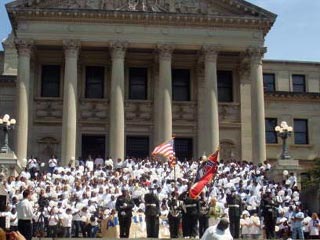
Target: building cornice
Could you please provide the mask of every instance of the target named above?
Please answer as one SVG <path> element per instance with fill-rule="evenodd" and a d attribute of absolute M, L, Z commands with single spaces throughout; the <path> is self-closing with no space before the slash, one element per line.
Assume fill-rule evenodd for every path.
<path fill-rule="evenodd" d="M 306 102 L 315 101 L 319 102 L 320 98 L 320 93 L 308 93 L 310 92 L 304 93 L 293 92 L 281 91 L 276 91 L 274 92 L 265 92 L 264 94 L 266 102 L 271 101 L 292 101 L 296 100 L 300 102 L 304 101 Z"/>
<path fill-rule="evenodd" d="M 134 24 L 162 25 L 169 26 L 207 27 L 223 27 L 232 28 L 234 27 L 248 29 L 257 29 L 263 31 L 265 36 L 271 28 L 276 18 L 264 17 L 242 16 L 230 16 L 206 14 L 175 13 L 159 12 L 137 12 L 127 11 L 107 10 L 85 9 L 59 9 L 19 8 L 19 9 L 7 7 L 10 20 L 14 30 L 18 29 L 16 24 L 20 21 L 43 21 L 66 22 L 80 22 L 103 23 Z"/>

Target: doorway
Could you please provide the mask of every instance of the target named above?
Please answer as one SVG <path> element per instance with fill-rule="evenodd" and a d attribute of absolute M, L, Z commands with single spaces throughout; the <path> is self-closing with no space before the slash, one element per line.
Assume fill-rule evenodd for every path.
<path fill-rule="evenodd" d="M 87 159 L 90 154 L 91 156 L 91 158 L 94 159 L 98 156 L 100 155 L 104 160 L 105 156 L 105 140 L 106 140 L 104 135 L 82 135 L 82 157 L 85 161 Z"/>

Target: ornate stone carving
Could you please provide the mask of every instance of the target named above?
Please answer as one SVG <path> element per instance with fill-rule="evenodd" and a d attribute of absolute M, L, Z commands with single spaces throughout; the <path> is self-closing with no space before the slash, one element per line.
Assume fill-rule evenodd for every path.
<path fill-rule="evenodd" d="M 221 47 L 216 45 L 204 45 L 202 48 L 202 49 L 204 56 L 204 61 L 209 62 L 215 62 L 217 61 L 217 57 L 220 49 L 221 49 Z"/>
<path fill-rule="evenodd" d="M 112 59 L 124 59 L 125 57 L 126 50 L 128 46 L 128 42 L 120 41 L 113 41 L 111 42 L 110 43 L 110 47 L 111 55 Z"/>
<path fill-rule="evenodd" d="M 250 60 L 248 56 L 246 55 L 244 55 L 238 67 L 238 70 L 240 78 L 243 78 L 248 77 L 248 76 L 250 72 Z"/>
<path fill-rule="evenodd" d="M 158 44 L 157 48 L 159 53 L 159 60 L 171 60 L 172 56 L 172 53 L 174 49 L 174 45 L 170 44 Z"/>
<path fill-rule="evenodd" d="M 69 57 L 74 58 L 74 57 L 78 57 L 80 46 L 80 41 L 78 40 L 65 40 L 63 41 L 63 45 L 65 52 L 65 56 L 69 58 Z"/>
<path fill-rule="evenodd" d="M 240 122 L 240 106 L 237 104 L 221 104 L 220 102 L 219 107 L 219 121 L 224 122 Z"/>
<path fill-rule="evenodd" d="M 79 105 L 80 116 L 81 120 L 86 121 L 97 121 L 106 122 L 107 120 L 107 112 L 109 112 L 107 102 L 98 101 L 100 102 L 92 101 L 81 101 Z"/>
<path fill-rule="evenodd" d="M 184 123 L 188 123 L 192 124 L 195 122 L 196 116 L 196 102 L 180 103 L 175 102 L 172 106 L 173 116 L 172 114 L 173 121 L 178 122 Z"/>
<path fill-rule="evenodd" d="M 58 121 L 56 120 L 60 121 L 62 118 L 62 107 L 63 109 L 62 101 L 60 100 L 49 100 L 37 99 L 39 100 L 35 100 L 35 120 L 38 121 L 53 121 L 51 120 Z"/>
<path fill-rule="evenodd" d="M 15 43 L 18 53 L 19 56 L 28 56 L 30 57 L 32 52 L 34 41 L 29 39 L 15 39 Z"/>
<path fill-rule="evenodd" d="M 262 64 L 262 59 L 264 55 L 267 51 L 267 48 L 266 47 L 262 47 L 260 48 L 249 48 L 247 51 L 248 56 L 251 58 L 251 63 L 256 64 Z"/>
<path fill-rule="evenodd" d="M 138 122 L 151 122 L 152 118 L 152 103 L 148 101 L 139 102 L 127 101 L 125 104 L 125 116 L 127 121 Z"/>

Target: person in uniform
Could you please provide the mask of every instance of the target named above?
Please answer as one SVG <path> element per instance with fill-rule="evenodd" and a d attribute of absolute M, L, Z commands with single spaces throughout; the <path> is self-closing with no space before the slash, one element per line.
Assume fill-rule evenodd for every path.
<path fill-rule="evenodd" d="M 198 233 L 198 228 L 197 228 L 200 210 L 199 200 L 197 199 L 193 199 L 189 197 L 189 192 L 187 191 L 180 195 L 179 199 L 182 199 L 183 203 L 182 208 L 183 209 L 182 216 L 182 223 L 183 237 L 193 237 L 193 238 L 197 237 Z"/>
<path fill-rule="evenodd" d="M 275 238 L 275 234 L 276 216 L 277 218 L 276 214 L 275 203 L 272 197 L 272 193 L 271 192 L 267 192 L 263 197 L 262 202 L 261 200 L 262 216 L 264 217 L 264 221 L 266 236 L 267 239 L 271 239 Z"/>
<path fill-rule="evenodd" d="M 180 202 L 177 198 L 176 192 L 172 192 L 171 195 L 170 199 L 168 201 L 169 212 L 168 217 L 169 224 L 170 238 L 178 238 L 179 236 L 179 227 L 181 219 L 181 209 Z"/>
<path fill-rule="evenodd" d="M 154 187 L 149 187 L 150 192 L 146 194 L 145 194 L 144 198 L 145 204 L 145 216 L 146 220 L 147 236 L 149 238 L 158 238 L 159 232 L 159 223 L 160 209 L 160 205 L 158 197 L 154 194 L 153 189 L 154 191 Z"/>
<path fill-rule="evenodd" d="M 199 202 L 200 206 L 199 223 L 199 237 L 201 238 L 204 233 L 209 226 L 210 208 L 210 207 L 209 203 L 205 196 L 205 194 L 203 191 L 200 196 Z"/>
<path fill-rule="evenodd" d="M 131 226 L 132 210 L 134 206 L 134 204 L 132 200 L 129 195 L 127 188 L 123 188 L 122 191 L 122 195 L 119 196 L 116 201 L 116 209 L 118 213 L 119 222 L 120 226 L 120 238 L 129 238 L 130 226 Z"/>
<path fill-rule="evenodd" d="M 231 189 L 231 193 L 228 193 L 226 197 L 226 201 L 228 206 L 228 213 L 230 221 L 230 231 L 233 238 L 238 239 L 240 234 L 240 218 L 242 211 L 242 202 L 241 198 L 239 194 L 237 194 L 236 190 L 233 186 Z"/>

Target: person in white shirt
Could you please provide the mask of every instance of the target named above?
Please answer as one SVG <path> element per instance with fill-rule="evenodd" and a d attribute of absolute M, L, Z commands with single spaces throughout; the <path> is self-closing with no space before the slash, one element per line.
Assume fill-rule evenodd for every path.
<path fill-rule="evenodd" d="M 311 239 L 319 239 L 320 223 L 319 217 L 318 217 L 317 213 L 312 213 L 312 217 L 310 218 L 312 218 L 309 222 L 308 226 L 309 230 L 309 235 Z"/>
<path fill-rule="evenodd" d="M 201 239 L 202 240 L 233 240 L 233 238 L 230 232 L 229 227 L 229 220 L 226 218 L 221 218 L 220 222 L 216 225 L 212 226 L 208 228 L 207 229 Z"/>
<path fill-rule="evenodd" d="M 28 189 L 23 192 L 23 200 L 20 201 L 17 205 L 18 226 L 18 230 L 26 239 L 27 240 L 31 240 L 32 238 L 32 220 L 34 215 L 33 213 L 33 209 L 30 201 L 29 200 L 31 196 L 31 192 Z"/>
<path fill-rule="evenodd" d="M 251 221 L 249 212 L 246 209 L 242 214 L 242 219 L 241 217 L 240 222 L 241 232 L 242 238 L 247 239 L 249 238 L 250 233 L 250 229 L 252 225 L 252 221 Z"/>
<path fill-rule="evenodd" d="M 58 162 L 55 156 L 56 155 L 51 155 L 53 156 L 49 159 L 48 164 L 48 172 L 52 174 L 54 170 L 57 166 Z"/>
<path fill-rule="evenodd" d="M 17 231 L 18 229 L 18 220 L 16 208 L 12 208 L 10 214 L 10 231 Z"/>
<path fill-rule="evenodd" d="M 64 232 L 64 237 L 67 238 L 71 238 L 71 234 L 72 220 L 73 219 L 72 212 L 71 208 L 67 208 L 65 213 L 61 215 L 61 222 Z"/>

